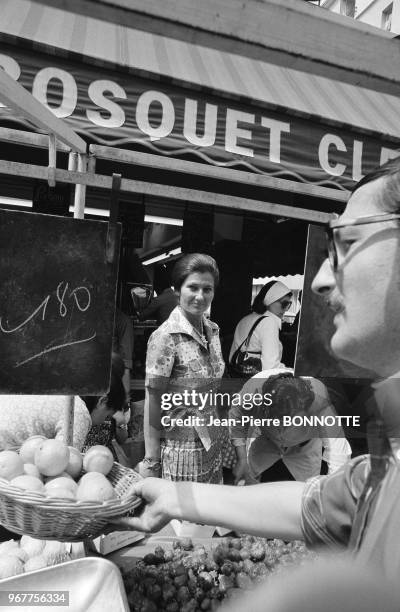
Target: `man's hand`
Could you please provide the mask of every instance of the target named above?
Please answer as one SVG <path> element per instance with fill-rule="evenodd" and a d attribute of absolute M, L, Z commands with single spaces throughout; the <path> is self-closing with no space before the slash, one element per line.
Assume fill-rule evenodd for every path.
<path fill-rule="evenodd" d="M 107 532 L 121 530 L 135 530 L 149 532 L 154 532 L 158 531 L 168 523 L 173 517 L 168 510 L 172 507 L 172 502 L 175 496 L 175 487 L 174 483 L 157 478 L 147 478 L 134 485 L 130 491 L 142 499 L 145 504 L 139 516 L 116 519 L 112 520 L 107 527 Z"/>

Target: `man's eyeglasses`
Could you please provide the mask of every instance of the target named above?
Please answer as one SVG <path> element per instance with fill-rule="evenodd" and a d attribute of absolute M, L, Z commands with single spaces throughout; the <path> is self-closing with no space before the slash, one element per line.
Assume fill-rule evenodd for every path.
<path fill-rule="evenodd" d="M 336 229 L 353 226 L 363 225 L 367 224 L 378 223 L 400 219 L 400 214 L 383 213 L 376 215 L 371 215 L 351 220 L 344 221 L 336 220 L 332 220 L 325 228 L 327 238 L 328 250 L 328 258 L 333 271 L 333 272 L 337 272 L 338 268 L 338 258 L 337 245 L 335 241 L 334 233 Z"/>
<path fill-rule="evenodd" d="M 290 308 L 292 304 L 292 301 L 290 300 L 283 300 L 278 302 L 280 303 L 280 304 L 284 310 L 286 310 Z"/>

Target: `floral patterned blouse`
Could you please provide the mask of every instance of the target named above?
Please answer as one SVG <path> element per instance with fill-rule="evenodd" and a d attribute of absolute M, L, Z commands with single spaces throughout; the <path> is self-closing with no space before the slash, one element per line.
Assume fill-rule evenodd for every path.
<path fill-rule="evenodd" d="M 150 388 L 156 388 L 165 393 L 181 393 L 194 390 L 205 392 L 217 389 L 223 374 L 225 366 L 221 350 L 218 326 L 203 315 L 204 339 L 191 324 L 178 306 L 172 312 L 167 320 L 150 336 L 147 349 L 146 368 L 146 386 Z M 179 406 L 171 408 L 167 413 L 173 418 L 200 415 L 199 406 L 193 405 L 193 399 Z M 201 410 L 203 416 L 214 408 L 210 403 Z M 199 435 L 202 439 L 202 434 L 199 427 Z"/>

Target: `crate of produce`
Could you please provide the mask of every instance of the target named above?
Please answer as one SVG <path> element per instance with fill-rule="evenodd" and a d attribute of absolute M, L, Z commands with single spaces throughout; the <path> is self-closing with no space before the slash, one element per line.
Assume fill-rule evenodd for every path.
<path fill-rule="evenodd" d="M 13 576 L 34 571 L 86 556 L 83 543 L 76 543 L 58 542 L 54 540 L 47 541 L 24 535 L 20 540 L 11 540 L 0 543 L 0 580 L 13 577 Z"/>
<path fill-rule="evenodd" d="M 160 541 L 157 547 L 153 538 L 153 546 L 142 547 L 145 553 L 142 558 L 136 558 L 135 563 L 121 569 L 131 611 L 140 612 L 144 609 L 148 612 L 186 612 L 215 610 L 227 599 L 234 598 L 288 565 L 297 565 L 316 556 L 306 549 L 304 542 L 298 541 L 287 543 L 281 540 L 270 540 L 246 535 L 242 537 L 215 538 L 193 541 L 188 538 Z"/>

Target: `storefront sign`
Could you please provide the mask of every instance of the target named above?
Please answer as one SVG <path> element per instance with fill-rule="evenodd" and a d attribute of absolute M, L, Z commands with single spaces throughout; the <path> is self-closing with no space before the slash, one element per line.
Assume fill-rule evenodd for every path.
<path fill-rule="evenodd" d="M 195 86 L 185 88 L 136 76 L 123 71 L 119 72 L 38 52 L 30 53 L 19 50 L 10 45 L 0 44 L 0 66 L 29 90 L 39 100 L 50 107 L 56 116 L 64 119 L 77 131 L 95 143 L 123 147 L 244 170 L 321 185 L 347 188 L 374 167 L 397 155 L 397 142 L 387 142 L 379 136 L 358 133 L 349 126 L 338 127 L 302 117 L 257 107 L 246 102 L 242 104 L 198 91 Z M 24 126 L 23 118 L 12 118 L 12 122 Z"/>

